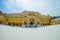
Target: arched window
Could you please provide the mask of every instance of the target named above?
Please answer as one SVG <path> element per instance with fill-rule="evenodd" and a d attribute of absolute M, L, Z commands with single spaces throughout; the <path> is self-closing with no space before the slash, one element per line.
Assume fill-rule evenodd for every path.
<path fill-rule="evenodd" d="M 8 22 L 8 19 L 7 20 Z"/>
<path fill-rule="evenodd" d="M 18 26 L 18 23 L 15 25 Z"/>
<path fill-rule="evenodd" d="M 24 22 L 24 26 L 25 25 L 28 23 Z"/>
<path fill-rule="evenodd" d="M 20 23 L 20 26 L 22 26 L 22 23 Z"/>
<path fill-rule="evenodd" d="M 34 21 L 34 18 L 30 18 L 30 21 Z"/>
<path fill-rule="evenodd" d="M 31 22 L 29 23 L 32 25 L 35 23 Z"/>
<path fill-rule="evenodd" d="M 59 23 L 60 25 L 60 22 Z"/>
<path fill-rule="evenodd" d="M 12 24 L 15 26 L 15 23 Z"/>
<path fill-rule="evenodd" d="M 40 24 L 39 20 L 37 23 L 38 24 Z"/>
<path fill-rule="evenodd" d="M 0 23 L 1 25 L 1 21 Z"/>
<path fill-rule="evenodd" d="M 10 25 L 10 22 L 8 22 L 8 25 Z"/>

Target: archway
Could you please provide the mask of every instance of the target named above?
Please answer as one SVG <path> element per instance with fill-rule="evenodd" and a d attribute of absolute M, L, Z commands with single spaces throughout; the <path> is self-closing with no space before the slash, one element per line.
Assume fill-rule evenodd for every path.
<path fill-rule="evenodd" d="M 8 26 L 9 25 L 12 23 L 8 22 Z"/>
<path fill-rule="evenodd" d="M 20 23 L 20 26 L 22 26 L 22 23 Z"/>
<path fill-rule="evenodd" d="M 26 23 L 28 22 L 24 21 L 24 25 L 28 24 Z"/>
<path fill-rule="evenodd" d="M 35 23 L 31 22 L 29 23 L 32 25 Z"/>
<path fill-rule="evenodd" d="M 1 25 L 1 21 L 0 23 Z"/>
<path fill-rule="evenodd" d="M 16 23 L 16 26 L 18 26 L 18 23 Z"/>
<path fill-rule="evenodd" d="M 33 19 L 35 18 L 30 18 L 30 24 L 33 25 L 35 20 Z"/>
<path fill-rule="evenodd" d="M 15 26 L 15 23 L 12 24 Z"/>

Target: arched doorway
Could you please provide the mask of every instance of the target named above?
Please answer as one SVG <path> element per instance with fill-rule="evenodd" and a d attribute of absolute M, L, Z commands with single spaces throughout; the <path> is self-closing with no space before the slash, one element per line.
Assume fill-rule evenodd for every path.
<path fill-rule="evenodd" d="M 15 26 L 15 23 L 12 24 Z"/>
<path fill-rule="evenodd" d="M 32 25 L 35 23 L 31 22 L 29 23 Z"/>
<path fill-rule="evenodd" d="M 30 18 L 30 24 L 33 25 L 35 20 L 33 19 L 35 18 Z"/>
<path fill-rule="evenodd" d="M 20 24 L 16 23 L 16 27 L 17 26 Z"/>
<path fill-rule="evenodd" d="M 0 23 L 1 25 L 1 21 Z"/>
<path fill-rule="evenodd" d="M 8 22 L 8 26 L 9 25 L 12 23 Z"/>
<path fill-rule="evenodd" d="M 20 23 L 20 26 L 22 26 L 22 23 Z"/>
<path fill-rule="evenodd" d="M 40 24 L 39 20 L 37 23 L 38 24 Z"/>
<path fill-rule="evenodd" d="M 24 25 L 28 24 L 26 23 L 28 22 L 24 21 Z"/>

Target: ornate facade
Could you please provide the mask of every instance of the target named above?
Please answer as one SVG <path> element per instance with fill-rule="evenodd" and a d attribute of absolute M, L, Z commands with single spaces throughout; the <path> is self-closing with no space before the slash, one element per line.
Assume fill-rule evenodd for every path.
<path fill-rule="evenodd" d="M 55 18 L 51 20 L 51 24 L 54 24 L 52 25 L 56 24 L 60 24 L 60 17 L 56 17 L 58 18 Z"/>
<path fill-rule="evenodd" d="M 2 24 L 14 26 L 21 26 L 25 24 L 32 24 L 30 25 L 35 24 L 40 24 L 41 26 L 53 24 L 53 21 L 51 21 L 51 16 L 46 15 L 48 16 L 42 15 L 42 14 L 38 12 L 28 11 L 24 11 L 20 13 L 12 13 L 10 14 L 4 13 L 0 11 L 0 24 Z M 59 18 L 59 20 L 60 20 L 60 19 Z"/>

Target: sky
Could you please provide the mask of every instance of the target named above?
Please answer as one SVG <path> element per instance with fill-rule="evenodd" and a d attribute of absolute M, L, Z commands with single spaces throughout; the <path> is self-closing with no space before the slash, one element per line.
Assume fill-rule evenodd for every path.
<path fill-rule="evenodd" d="M 44 15 L 59 16 L 60 16 L 60 0 L 0 0 L 0 11 L 4 12 L 5 13 L 18 13 L 26 10 L 29 11 L 37 11 Z"/>

